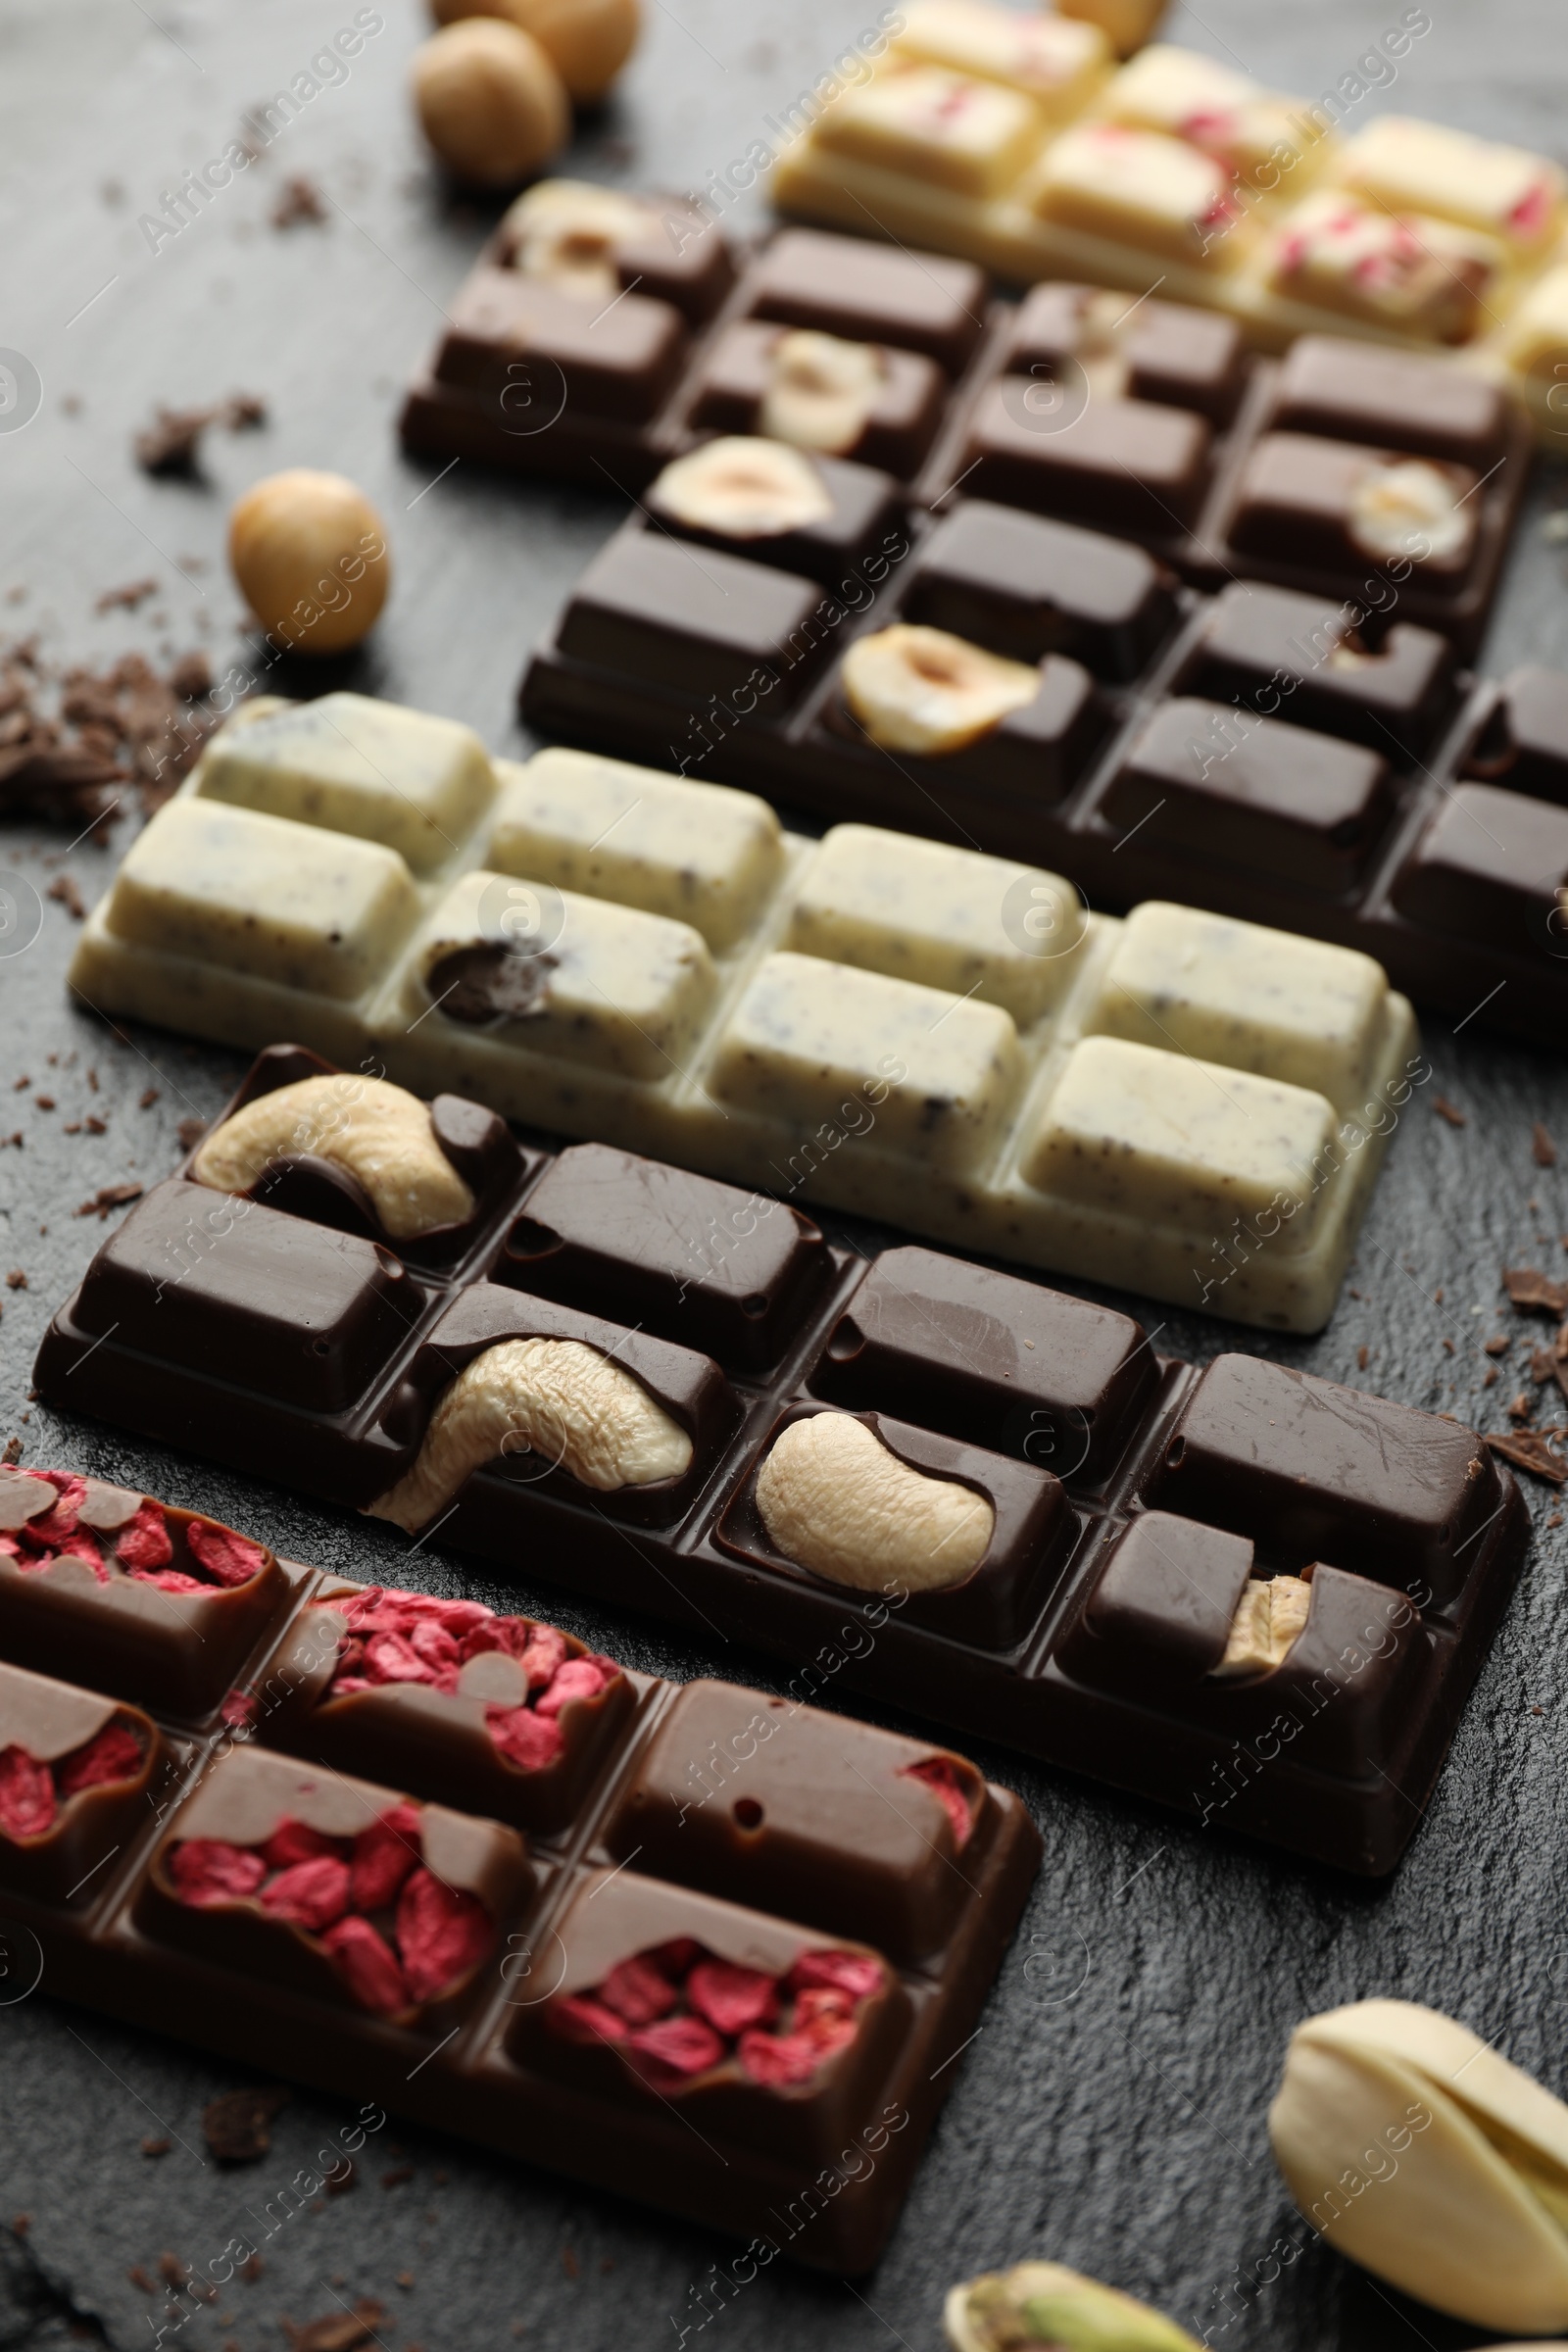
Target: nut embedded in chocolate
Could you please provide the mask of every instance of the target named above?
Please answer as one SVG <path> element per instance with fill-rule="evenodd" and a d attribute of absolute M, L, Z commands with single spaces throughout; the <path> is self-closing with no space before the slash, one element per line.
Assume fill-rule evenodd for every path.
<path fill-rule="evenodd" d="M 473 1214 L 474 1197 L 437 1142 L 429 1108 L 414 1095 L 375 1079 L 340 1074 L 307 1079 L 257 1098 L 209 1135 L 191 1169 L 197 1182 L 234 1195 L 250 1193 L 276 1159 L 301 1154 L 320 1157 L 347 1171 L 362 1185 L 386 1232 L 396 1241 L 423 1237 L 449 1225 L 462 1225 Z"/>
<path fill-rule="evenodd" d="M 841 672 L 846 703 L 872 742 L 885 749 L 942 758 L 971 746 L 996 729 L 1009 714 L 1029 708 L 1041 691 L 1039 670 L 999 657 L 935 629 L 903 622 L 858 640 L 846 654 Z"/>
<path fill-rule="evenodd" d="M 771 1540 L 783 1554 L 832 1582 L 876 1592 L 902 1585 L 915 1592 L 942 1591 L 963 1582 L 984 1560 L 995 1531 L 995 1510 L 972 1489 L 916 1471 L 901 1460 L 860 1421 L 847 1414 L 821 1413 L 795 1421 L 783 1431 L 763 1464 L 757 1483 L 757 1505 Z"/>
<path fill-rule="evenodd" d="M 432 998 L 448 1017 L 476 1027 L 531 1017 L 546 1010 L 551 979 L 560 959 L 548 952 L 525 956 L 502 946 L 478 946 L 459 950 L 436 962 L 425 983 Z"/>

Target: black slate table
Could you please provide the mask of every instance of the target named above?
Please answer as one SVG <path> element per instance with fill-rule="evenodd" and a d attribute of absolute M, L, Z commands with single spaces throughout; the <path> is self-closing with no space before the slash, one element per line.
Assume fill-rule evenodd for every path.
<path fill-rule="evenodd" d="M 881 2270 L 852 2286 L 774 2265 L 737 2285 L 728 2245 L 553 2177 L 390 2125 L 368 2142 L 351 2195 L 302 2196 L 353 2103 L 296 2093 L 262 2163 L 224 2172 L 204 2149 L 200 2112 L 240 2071 L 0 1984 L 0 2345 L 146 2344 L 167 2318 L 160 2256 L 209 2269 L 235 2239 L 261 2249 L 261 2276 L 230 2287 L 179 2331 L 188 2348 L 282 2346 L 282 2330 L 378 2298 L 377 2341 L 427 2352 L 634 2352 L 702 2341 L 743 2352 L 933 2352 L 951 2281 L 1028 2255 L 1060 2258 L 1156 2300 L 1213 2345 L 1443 2347 L 1485 2340 L 1387 2295 L 1307 2238 L 1271 2167 L 1263 2120 L 1288 2032 L 1301 2014 L 1374 1992 L 1432 2001 L 1565 2090 L 1564 1546 L 1549 1490 L 1532 1485 L 1536 1550 L 1429 1817 L 1392 1884 L 1355 1886 L 995 1752 L 982 1766 L 1024 1792 L 1046 1833 L 1047 1862 L 1024 1925 Z M 106 662 L 119 649 L 207 646 L 220 669 L 245 650 L 221 554 L 228 500 L 258 475 L 290 463 L 337 467 L 358 479 L 385 514 L 398 567 L 394 600 L 371 645 L 333 680 L 468 720 L 499 750 L 520 750 L 512 702 L 524 654 L 621 513 L 613 498 L 409 466 L 394 445 L 398 397 L 488 225 L 431 177 L 404 98 L 409 57 L 425 26 L 415 0 L 381 0 L 385 27 L 259 163 L 155 255 L 136 224 L 166 189 L 235 137 L 239 113 L 288 83 L 354 10 L 345 0 L 9 0 L 0 16 L 0 200 L 5 217 L 0 338 L 40 371 L 40 413 L 0 439 L 0 600 L 3 634 L 36 630 L 47 656 Z M 27 1404 L 28 1367 L 41 1331 L 104 1232 L 74 1209 L 102 1186 L 157 1179 L 175 1159 L 177 1123 L 218 1108 L 241 1059 L 147 1030 L 122 1046 L 63 994 L 75 924 L 47 887 L 65 869 L 90 904 L 132 834 L 123 821 L 105 850 L 15 824 L 0 826 L 0 865 L 41 896 L 37 942 L 0 964 L 0 1129 L 25 1138 L 0 1154 L 0 1264 L 27 1281 L 0 1294 L 0 1430 L 38 1463 L 74 1463 L 230 1520 L 286 1552 L 365 1579 L 399 1575 L 402 1538 Z M 1318 1341 L 1243 1340 L 1288 1361 L 1500 1430 L 1526 1340 L 1489 1393 L 1483 1341 L 1511 1324 L 1497 1280 L 1504 1263 L 1568 1273 L 1568 1074 L 1553 1056 L 1427 1023 L 1435 1078 L 1408 1105 L 1338 1316 Z M 846 0 L 647 0 L 648 39 L 613 107 L 585 127 L 568 167 L 621 184 L 689 187 L 744 150 L 876 13 Z M 1354 118 L 1391 105 L 1560 154 L 1567 67 L 1558 0 L 1431 0 L 1432 27 Z M 1403 11 L 1394 0 L 1211 0 L 1173 11 L 1171 33 L 1291 91 L 1330 87 Z M 639 1667 L 781 1683 L 764 1660 L 692 1645 L 423 1551 L 419 1581 L 546 1613 Z M 1546 524 L 1568 483 L 1542 468 L 1486 659 L 1568 662 L 1564 558 Z M 181 485 L 142 477 L 129 444 L 156 405 L 192 406 L 243 388 L 270 404 L 264 433 L 210 438 L 203 478 Z M 274 230 L 268 215 L 292 173 L 325 191 L 325 223 Z M 1174 1316 L 1160 1344 L 1202 1356 L 1234 1342 L 1221 1325 Z M 133 615 L 93 612 L 103 590 L 156 574 L 160 592 Z M 1531 1156 L 1538 1120 L 1564 1150 L 1555 1170 Z M 90 1107 L 107 1132 L 65 1137 Z"/>

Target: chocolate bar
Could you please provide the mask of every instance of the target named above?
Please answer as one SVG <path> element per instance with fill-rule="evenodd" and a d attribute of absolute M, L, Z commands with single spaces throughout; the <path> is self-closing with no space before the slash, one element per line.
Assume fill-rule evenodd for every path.
<path fill-rule="evenodd" d="M 0 1613 L 0 1659 L 24 1646 L 46 1671 L 0 1662 L 0 1916 L 57 1993 L 236 2058 L 365 2096 L 467 2138 L 837 2271 L 868 2269 L 891 2230 L 947 2089 L 942 2073 L 971 2034 L 1038 1869 L 1042 1842 L 1020 1802 L 956 1754 L 725 1683 L 675 1688 L 622 1668 L 548 1626 L 470 1602 L 329 1578 L 149 1497 L 108 1526 L 110 1489 L 69 1474 L 0 1471 L 0 1508 L 24 1590 L 88 1567 L 69 1617 Z M 249 1649 L 217 1661 L 170 1553 L 241 1573 L 255 1604 Z M 122 1647 L 126 1593 L 171 1599 L 154 1646 Z M 108 1668 L 103 1696 L 84 1687 L 87 1666 Z"/>
<path fill-rule="evenodd" d="M 1551 394 L 1568 342 L 1568 272 L 1554 267 L 1568 207 L 1565 174 L 1544 157 L 1403 117 L 1380 117 L 1348 139 L 1335 127 L 1344 102 L 1332 92 L 1320 103 L 1269 91 L 1224 63 L 1164 44 L 1149 47 L 1105 80 L 1106 61 L 1051 54 L 1062 25 L 1039 48 L 1013 16 L 981 0 L 917 0 L 872 78 L 838 94 L 779 158 L 773 191 L 782 210 L 863 234 L 871 220 L 890 239 L 964 258 L 1015 283 L 1068 277 L 1212 309 L 1258 348 L 1280 351 L 1297 335 L 1327 331 L 1411 352 L 1453 352 L 1481 390 L 1499 377 L 1530 406 L 1544 440 L 1558 426 Z M 1387 37 L 1390 56 L 1403 55 L 1418 35 L 1396 26 Z M 1148 28 L 1105 23 L 1125 52 Z"/>
<path fill-rule="evenodd" d="M 919 1233 L 1285 1329 L 1316 1330 L 1329 1316 L 1373 1181 L 1419 1062 L 1410 1008 L 1367 956 L 1157 903 L 1121 925 L 1088 915 L 1072 884 L 1036 866 L 845 824 L 818 846 L 789 838 L 762 801 L 560 752 L 489 771 L 490 804 L 464 829 L 447 768 L 403 767 L 385 735 L 407 717 L 416 751 L 429 722 L 336 695 L 300 711 L 254 705 L 137 841 L 83 933 L 71 982 L 85 1001 L 250 1046 L 281 1033 L 349 1063 L 560 1131 L 696 1166 L 731 1182 L 903 1220 Z M 849 709 L 809 721 L 845 655 L 809 632 L 771 657 L 766 600 L 796 595 L 800 579 L 760 564 L 726 603 L 674 541 L 646 541 L 659 573 L 662 658 L 697 676 L 718 674 L 724 640 L 750 636 L 757 703 L 798 701 L 824 783 L 927 784 L 931 795 L 1002 781 L 983 805 L 1033 841 L 1113 718 L 1087 667 L 1054 653 L 1036 667 L 980 655 L 963 700 L 919 671 L 924 648 L 956 642 L 912 626 L 893 673 L 939 709 L 956 704 L 980 739 L 954 760 L 878 750 Z M 1052 612 L 1028 572 L 1007 626 L 1062 627 L 1108 666 L 1171 609 L 1159 574 L 1127 550 L 1099 569 L 1079 563 L 1059 526 L 1041 524 L 1047 555 L 1080 573 Z M 322 1342 L 306 1386 L 327 1424 L 380 1330 L 416 1311 L 407 1270 L 347 1240 L 309 1302 Z M 304 823 L 322 744 L 328 772 L 368 710 L 382 733 L 354 816 L 368 835 L 398 796 L 397 827 L 431 816 L 452 844 L 446 868 L 420 880 L 388 843 Z M 129 1306 L 144 1278 L 181 1301 L 236 1278 L 210 1229 L 224 1211 L 163 1197 L 158 1276 L 116 1268 Z M 452 1195 L 448 1112 L 439 1164 L 417 1164 L 446 1206 L 423 1256 L 469 1248 L 478 1165 Z M 1290 1206 L 1270 1247 L 1204 1291 L 1217 1234 L 1278 1199 Z M 621 644 L 638 619 L 609 561 L 571 626 Z M 281 1156 L 312 1158 L 310 1120 L 267 1141 Z M 207 794 L 209 772 L 226 795 L 240 770 L 248 805 Z"/>
<path fill-rule="evenodd" d="M 263 1055 L 232 1106 L 182 1170 L 134 1206 L 49 1331 L 34 1375 L 44 1397 L 512 1567 L 520 1558 L 575 1591 L 787 1657 L 802 1698 L 834 1681 L 958 1734 L 984 1738 L 1355 1872 L 1391 1870 L 1412 1834 L 1524 1552 L 1527 1520 L 1511 1475 L 1468 1430 L 1260 1360 L 1223 1354 L 1203 1370 L 1160 1356 L 1134 1318 L 918 1246 L 865 1257 L 832 1245 L 793 1206 L 597 1145 L 530 1159 L 459 1272 L 409 1261 L 410 1313 L 340 1412 L 311 1410 L 282 1357 L 250 1343 L 284 1275 L 301 1300 L 340 1278 L 352 1238 L 368 1300 L 389 1249 L 384 1221 L 354 1237 L 269 1202 L 269 1165 L 237 1196 L 210 1181 L 274 1100 L 281 1142 L 315 1103 L 337 1108 L 317 1153 L 328 1168 L 354 1156 L 364 1084 L 283 1047 Z M 619 1688 L 603 1662 L 559 1638 L 549 1663 L 575 1696 L 556 1735 L 521 1715 L 529 1680 L 487 1635 L 480 1657 L 414 1638 L 394 1609 L 329 1579 L 309 1594 L 290 1640 L 246 1674 L 273 1743 L 453 1804 L 462 1798 L 535 1835 L 556 1830 L 622 1740 Z M 759 1901 L 771 1870 L 831 1907 L 809 1918 L 896 1957 L 891 1916 L 937 1937 L 949 1886 L 907 1890 L 868 1840 L 845 1883 L 793 1794 L 760 1764 L 694 1833 L 675 1753 L 707 1754 L 712 1708 L 689 1695 L 625 1794 L 606 1861 L 643 1853 L 711 1894 Z M 172 1231 L 218 1207 L 230 1223 L 175 1321 L 151 1303 Z M 1204 1279 L 1221 1290 L 1285 1223 L 1278 1208 L 1239 1215 Z M 1345 1049 L 1298 1031 L 1288 1044 L 1298 1084 L 1331 1084 Z M 1130 969 L 1120 1036 L 1099 1041 L 1114 1057 L 1133 1053 L 1144 1017 Z M 1180 958 L 1156 925 L 1140 951 L 1167 975 Z M 418 1683 L 419 1659 L 457 1684 L 439 1703 Z M 539 1771 L 524 1793 L 508 1775 L 514 1749 Z M 1118 1180 L 1086 1156 L 1085 1186 Z M 506 1717 L 500 1760 L 483 1742 Z"/>

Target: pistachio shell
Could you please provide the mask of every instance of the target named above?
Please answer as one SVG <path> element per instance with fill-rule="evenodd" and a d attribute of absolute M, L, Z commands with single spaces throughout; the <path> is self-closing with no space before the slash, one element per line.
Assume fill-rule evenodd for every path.
<path fill-rule="evenodd" d="M 1276 2159 L 1299 2207 L 1335 2247 L 1376 2275 L 1439 2310 L 1477 2325 L 1536 2333 L 1568 2324 L 1568 2109 L 1462 2026 L 1414 2004 L 1372 2000 L 1305 2022 L 1293 2038 L 1269 2124 Z"/>
<path fill-rule="evenodd" d="M 1004 2274 L 990 2274 L 952 2288 L 945 2305 L 945 2328 L 953 2352 L 1023 2352 L 1028 2345 L 1062 2347 L 1068 2352 L 1200 2352 L 1193 2339 L 1162 2315 L 1127 2295 L 1057 2264 L 1028 2261 Z"/>

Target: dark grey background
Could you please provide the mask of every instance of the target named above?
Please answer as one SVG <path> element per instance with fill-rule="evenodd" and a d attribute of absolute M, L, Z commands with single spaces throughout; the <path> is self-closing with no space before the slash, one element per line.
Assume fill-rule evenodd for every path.
<path fill-rule="evenodd" d="M 1226 2293 L 1283 2236 L 1305 2243 L 1269 2160 L 1264 2116 L 1288 2031 L 1303 2013 L 1366 1993 L 1401 1993 L 1450 2010 L 1562 2089 L 1564 1824 L 1562 1535 L 1544 1529 L 1553 1497 L 1533 1488 L 1538 1545 L 1429 1819 L 1394 1883 L 1368 1890 L 997 1754 L 980 1760 L 1029 1797 L 1048 1841 L 1039 1889 L 881 2269 L 854 2287 L 772 2267 L 703 2329 L 690 2292 L 731 2249 L 640 2210 L 392 2126 L 368 2150 L 357 2190 L 294 2221 L 267 2246 L 264 2275 L 182 2330 L 188 2347 L 282 2345 L 280 2329 L 377 2294 L 394 2352 L 493 2352 L 510 2342 L 606 2352 L 700 2341 L 741 2352 L 936 2346 L 942 2291 L 957 2278 L 1029 2255 L 1058 2257 L 1152 2298 L 1217 2344 L 1440 2346 L 1478 2339 L 1390 2300 L 1321 2248 L 1307 2248 L 1244 2311 Z M 43 376 L 42 412 L 0 441 L 0 632 L 36 630 L 53 658 L 106 660 L 125 645 L 236 654 L 240 612 L 220 558 L 230 497 L 282 464 L 325 465 L 355 475 L 385 514 L 398 572 L 388 615 L 345 682 L 466 719 L 514 752 L 513 693 L 525 652 L 619 514 L 613 500 L 406 465 L 392 434 L 401 381 L 431 340 L 485 228 L 431 180 L 404 101 L 409 57 L 424 26 L 415 0 L 382 0 L 387 28 L 276 147 L 155 260 L 135 220 L 354 16 L 349 0 L 4 0 L 0 8 L 0 344 L 24 351 Z M 297 2096 L 261 2167 L 225 2175 L 204 2156 L 200 2110 L 240 2073 L 50 2002 L 45 1989 L 0 2012 L 0 2219 L 31 2217 L 20 2237 L 0 2227 L 0 2348 L 63 2343 L 73 2324 L 121 2347 L 150 2342 L 161 2306 L 126 2278 L 167 2251 L 205 2268 L 348 2119 L 352 2102 Z M 19 1434 L 30 1461 L 78 1464 L 224 1516 L 294 1555 L 369 1578 L 398 1572 L 401 1538 L 26 1405 L 36 1340 L 104 1231 L 71 1212 L 99 1186 L 165 1172 L 180 1118 L 217 1109 L 240 1061 L 147 1031 L 122 1048 L 63 996 L 75 925 L 48 901 L 37 944 L 0 966 L 0 1134 L 21 1127 L 25 1148 L 0 1152 L 0 1265 L 25 1271 L 25 1291 L 0 1291 L 0 1436 Z M 1500 1429 L 1518 1366 L 1483 1397 L 1481 1340 L 1508 1322 L 1496 1279 L 1505 1262 L 1567 1272 L 1568 1173 L 1532 1164 L 1531 1123 L 1544 1120 L 1568 1154 L 1568 1085 L 1552 1057 L 1428 1024 L 1436 1080 L 1410 1102 L 1337 1320 L 1318 1342 L 1243 1341 L 1318 1371 L 1386 1393 Z M 648 39 L 612 110 L 585 129 L 571 165 L 597 177 L 685 189 L 743 149 L 876 13 L 847 0 L 648 0 Z M 1565 75 L 1559 0 L 1432 0 L 1433 26 L 1375 104 L 1396 105 L 1560 153 Z M 1402 0 L 1212 0 L 1173 12 L 1172 32 L 1292 90 L 1321 91 L 1402 11 Z M 1488 658 L 1568 660 L 1561 556 L 1541 525 L 1564 490 L 1548 473 L 1527 518 Z M 129 438 L 157 402 L 188 406 L 243 387 L 272 405 L 265 434 L 212 439 L 202 483 L 154 484 L 134 470 Z M 578 1608 L 543 1581 L 507 1593 L 658 1672 L 775 1680 L 768 1665 Z M 266 219 L 285 176 L 313 173 L 333 201 L 327 225 L 276 232 Z M 0 864 L 43 892 L 65 843 L 13 825 L 0 830 Z M 156 572 L 162 593 L 133 619 L 93 616 L 102 590 Z M 500 1600 L 503 1592 L 461 1560 L 420 1554 L 420 1581 Z M 90 903 L 131 833 L 65 860 Z M 1231 1334 L 1177 1317 L 1162 1344 L 1212 1353 Z M 59 1132 L 90 1106 L 109 1120 L 100 1140 Z M 25 1073 L 59 1102 L 52 1115 L 11 1088 Z M 1439 1089 L 1468 1116 L 1461 1130 L 1433 1114 Z M 146 2135 L 175 2140 L 162 2161 L 139 2154 Z"/>

